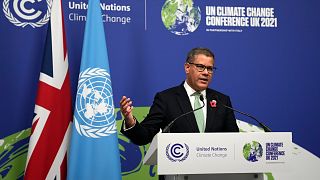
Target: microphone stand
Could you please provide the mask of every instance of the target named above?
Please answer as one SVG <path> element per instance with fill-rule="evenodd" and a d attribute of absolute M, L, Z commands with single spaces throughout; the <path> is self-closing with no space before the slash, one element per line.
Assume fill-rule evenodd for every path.
<path fill-rule="evenodd" d="M 225 107 L 231 110 L 244 115 L 253 119 L 262 127 L 265 132 L 272 132 L 271 129 L 262 123 L 257 119 L 251 115 L 247 113 L 243 112 L 228 106 L 221 102 L 217 96 L 215 96 L 218 102 L 219 102 Z"/>

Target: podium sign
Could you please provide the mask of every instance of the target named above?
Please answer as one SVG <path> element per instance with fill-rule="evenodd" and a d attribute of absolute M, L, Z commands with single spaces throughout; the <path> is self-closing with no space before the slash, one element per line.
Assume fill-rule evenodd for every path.
<path fill-rule="evenodd" d="M 281 171 L 290 171 L 289 167 L 292 145 L 292 133 L 288 132 L 281 132 L 263 133 L 254 132 L 250 133 L 159 133 L 154 139 L 158 139 L 152 143 L 157 143 L 158 148 L 154 148 L 154 144 L 151 145 L 146 158 L 150 160 L 157 154 L 158 166 L 158 174 L 162 175 L 179 174 L 203 174 L 226 173 L 257 173 Z"/>

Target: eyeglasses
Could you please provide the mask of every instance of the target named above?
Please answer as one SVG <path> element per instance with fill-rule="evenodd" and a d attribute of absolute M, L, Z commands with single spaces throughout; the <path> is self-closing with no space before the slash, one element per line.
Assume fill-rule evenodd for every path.
<path fill-rule="evenodd" d="M 199 72 L 203 72 L 206 68 L 207 70 L 207 72 L 211 74 L 213 74 L 216 70 L 218 68 L 211 66 L 206 66 L 202 64 L 192 63 L 193 62 L 188 62 L 186 63 L 191 64 L 195 66 Z"/>

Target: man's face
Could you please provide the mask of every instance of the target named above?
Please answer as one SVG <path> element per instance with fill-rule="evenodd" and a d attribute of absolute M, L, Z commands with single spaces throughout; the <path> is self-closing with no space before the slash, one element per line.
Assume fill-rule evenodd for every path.
<path fill-rule="evenodd" d="M 195 56 L 193 62 L 191 62 L 195 64 L 190 64 L 186 63 L 185 65 L 185 69 L 187 81 L 187 82 L 191 88 L 192 87 L 194 90 L 199 91 L 205 90 L 209 85 L 212 79 L 212 77 L 213 73 L 209 73 L 207 69 L 201 72 L 199 70 L 196 66 L 196 64 L 200 64 L 205 66 L 208 67 L 212 67 L 214 66 L 214 62 L 213 58 L 202 54 L 199 54 Z"/>

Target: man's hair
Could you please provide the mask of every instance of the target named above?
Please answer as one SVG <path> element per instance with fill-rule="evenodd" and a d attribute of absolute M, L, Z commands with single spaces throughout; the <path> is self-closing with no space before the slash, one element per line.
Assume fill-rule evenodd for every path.
<path fill-rule="evenodd" d="M 213 52 L 209 49 L 208 48 L 196 47 L 189 51 L 188 56 L 187 54 L 186 62 L 193 62 L 196 55 L 202 54 L 208 57 L 212 57 L 214 60 L 214 56 Z"/>

